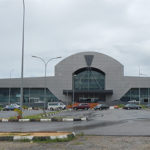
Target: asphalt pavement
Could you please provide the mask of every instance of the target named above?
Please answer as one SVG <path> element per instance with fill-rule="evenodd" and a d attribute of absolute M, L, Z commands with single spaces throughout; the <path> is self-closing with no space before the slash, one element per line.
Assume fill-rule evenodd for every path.
<path fill-rule="evenodd" d="M 88 121 L 67 122 L 18 122 L 20 123 L 14 122 L 10 122 L 0 123 L 0 130 L 1 132 L 10 131 L 76 131 L 74 132 L 79 133 L 83 132 L 86 135 L 123 135 L 134 136 L 132 135 L 150 136 L 150 110 L 114 110 L 98 111 L 90 110 L 84 111 L 81 110 L 77 111 L 67 111 L 57 114 L 57 116 L 84 116 L 88 117 Z"/>

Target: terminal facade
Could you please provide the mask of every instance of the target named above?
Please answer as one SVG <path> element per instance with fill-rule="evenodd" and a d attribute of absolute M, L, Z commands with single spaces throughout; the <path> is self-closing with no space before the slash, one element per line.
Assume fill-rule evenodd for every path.
<path fill-rule="evenodd" d="M 143 103 L 149 103 L 150 99 L 150 77 L 138 77 L 124 76 L 124 68 L 122 64 L 113 58 L 104 54 L 96 52 L 82 52 L 70 56 L 59 62 L 55 67 L 55 75 L 46 78 L 46 102 L 60 101 L 60 100 L 67 104 L 71 104 L 77 102 L 85 103 L 89 102 L 89 103 L 93 102 L 104 103 L 110 104 L 117 100 L 123 102 L 127 102 L 133 100 L 139 101 Z M 24 88 L 24 96 L 23 102 L 26 104 L 31 105 L 29 104 L 44 102 L 44 90 L 45 86 L 44 77 L 33 77 L 31 78 L 24 78 L 23 84 Z M 0 104 L 15 103 L 20 102 L 20 92 L 21 78 L 15 78 L 13 79 L 0 79 Z"/>

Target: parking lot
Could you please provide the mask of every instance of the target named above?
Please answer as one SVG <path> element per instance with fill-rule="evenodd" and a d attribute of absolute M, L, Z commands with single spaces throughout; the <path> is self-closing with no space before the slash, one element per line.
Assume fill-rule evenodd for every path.
<path fill-rule="evenodd" d="M 150 111 L 149 109 L 145 110 L 133 110 L 113 109 L 114 110 L 109 109 L 109 110 L 98 111 L 92 110 L 80 110 L 76 111 L 74 110 L 70 110 L 64 111 L 55 115 L 55 116 L 64 117 L 76 117 L 83 116 L 88 118 L 88 121 L 66 122 L 6 122 L 0 123 L 0 131 L 75 131 L 76 133 L 80 133 L 82 132 L 87 135 L 143 135 L 150 135 Z M 41 111 L 33 110 L 35 111 L 31 110 L 32 114 L 38 113 Z M 0 112 L 0 115 L 3 115 L 3 113 L 14 113 L 12 112 Z M 29 111 L 25 113 L 30 113 Z"/>

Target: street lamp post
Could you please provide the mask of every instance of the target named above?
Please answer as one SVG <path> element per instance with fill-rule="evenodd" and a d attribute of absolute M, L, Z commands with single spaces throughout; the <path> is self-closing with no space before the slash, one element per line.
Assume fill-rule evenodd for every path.
<path fill-rule="evenodd" d="M 46 61 L 41 57 L 35 56 L 31 56 L 34 58 L 40 59 L 44 64 L 45 71 L 44 72 L 44 109 L 43 110 L 45 114 L 46 102 L 46 76 L 47 70 L 47 66 L 49 62 L 55 59 L 58 59 L 62 57 L 57 57 L 51 58 L 47 61 Z"/>
<path fill-rule="evenodd" d="M 139 87 L 139 106 L 141 103 L 141 89 Z"/>
<path fill-rule="evenodd" d="M 8 102 L 10 105 L 11 101 L 11 86 L 10 84 L 9 90 L 9 102 Z M 10 82 L 11 84 L 11 75 L 13 71 L 13 68 L 10 72 Z"/>
<path fill-rule="evenodd" d="M 72 74 L 72 88 L 73 92 L 72 90 L 73 94 L 72 99 L 72 104 L 74 104 L 75 98 L 75 94 L 74 81 L 74 77 L 76 77 L 75 73 L 73 76 Z"/>
<path fill-rule="evenodd" d="M 22 25 L 22 54 L 21 69 L 21 84 L 20 93 L 21 91 L 20 98 L 20 107 L 22 112 L 23 100 L 23 82 L 24 68 L 24 35 L 25 21 L 25 0 L 22 0 L 23 8 L 23 16 L 22 20 L 23 18 L 22 22 L 23 20 Z"/>

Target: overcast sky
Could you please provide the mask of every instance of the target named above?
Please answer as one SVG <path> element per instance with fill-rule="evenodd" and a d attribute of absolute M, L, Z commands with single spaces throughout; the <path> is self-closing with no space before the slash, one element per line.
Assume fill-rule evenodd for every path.
<path fill-rule="evenodd" d="M 141 69 L 141 73 L 146 74 L 143 76 L 150 76 L 150 0 L 25 0 L 26 4 L 25 36 L 25 53 L 24 76 L 29 77 L 34 77 L 43 76 L 44 72 L 44 65 L 38 60 L 31 57 L 33 55 L 40 56 L 47 60 L 53 57 L 61 56 L 64 58 L 76 53 L 86 51 L 95 51 L 106 54 L 118 60 L 124 65 L 125 75 L 139 76 L 139 65 Z M 0 0 L 0 74 L 0 78 L 9 78 L 11 73 L 12 78 L 20 77 L 21 67 L 21 54 L 22 8 L 22 0 Z M 47 73 L 49 75 L 54 75 L 54 67 L 61 59 L 49 63 Z"/>

